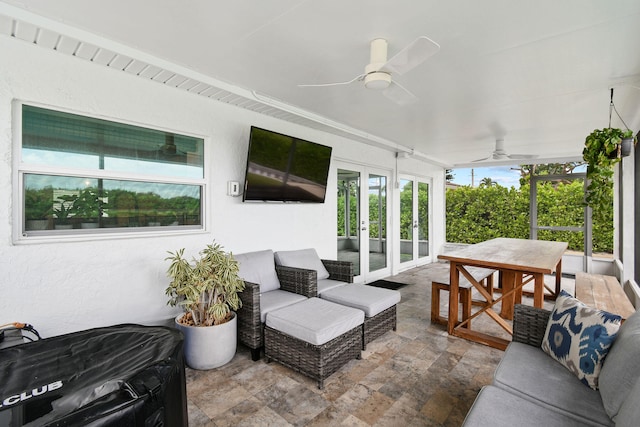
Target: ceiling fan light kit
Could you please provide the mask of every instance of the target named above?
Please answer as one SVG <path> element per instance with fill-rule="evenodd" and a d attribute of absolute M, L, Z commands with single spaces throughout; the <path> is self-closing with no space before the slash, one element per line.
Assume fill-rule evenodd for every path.
<path fill-rule="evenodd" d="M 322 87 L 348 85 L 357 81 L 364 81 L 365 88 L 381 91 L 385 97 L 400 105 L 406 105 L 416 101 L 417 97 L 397 82 L 392 79 L 392 74 L 402 75 L 423 62 L 429 57 L 438 52 L 440 46 L 425 36 L 421 36 L 408 45 L 390 59 L 387 60 L 388 44 L 386 39 L 379 38 L 373 39 L 370 43 L 370 63 L 366 65 L 363 73 L 350 80 L 341 82 L 317 84 L 308 84 L 298 85 L 302 87 Z"/>
<path fill-rule="evenodd" d="M 373 72 L 366 75 L 364 79 L 365 88 L 377 90 L 381 90 L 385 89 L 389 87 L 391 83 L 391 77 L 389 74 L 382 72 Z"/>
<path fill-rule="evenodd" d="M 369 89 L 380 90 L 386 89 L 391 83 L 391 75 L 386 72 L 380 71 L 387 61 L 388 42 L 384 39 L 379 38 L 371 41 L 370 46 L 370 63 L 365 66 L 365 74 L 364 81 L 365 87 Z"/>

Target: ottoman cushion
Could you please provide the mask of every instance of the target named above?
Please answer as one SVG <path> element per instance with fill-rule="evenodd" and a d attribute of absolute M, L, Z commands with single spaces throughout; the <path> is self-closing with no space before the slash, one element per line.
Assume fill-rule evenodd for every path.
<path fill-rule="evenodd" d="M 320 279 L 317 281 L 317 285 L 318 295 L 322 294 L 322 293 L 334 288 L 347 285 L 347 282 L 345 282 L 329 279 Z"/>
<path fill-rule="evenodd" d="M 265 323 L 267 313 L 305 300 L 307 299 L 307 297 L 294 293 L 278 289 L 271 291 L 262 293 L 260 296 L 260 313 L 261 323 Z"/>
<path fill-rule="evenodd" d="M 317 298 L 311 298 L 306 300 L 268 313 L 266 317 L 266 325 L 269 327 L 306 342 L 316 345 L 321 345 L 364 323 L 364 313 L 360 310 L 337 304 Z"/>
<path fill-rule="evenodd" d="M 358 284 L 349 284 L 347 285 L 331 289 L 326 291 L 321 294 L 321 298 L 333 302 L 362 310 L 368 318 L 373 317 L 383 311 L 399 303 L 401 299 L 401 295 L 398 291 Z"/>

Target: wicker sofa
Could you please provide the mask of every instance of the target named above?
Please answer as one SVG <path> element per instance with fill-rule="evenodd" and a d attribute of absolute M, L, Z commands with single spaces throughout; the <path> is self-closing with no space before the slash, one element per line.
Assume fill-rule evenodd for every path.
<path fill-rule="evenodd" d="M 594 390 L 581 383 L 574 374 L 543 352 L 540 347 L 550 315 L 549 311 L 516 304 L 513 329 L 513 338 L 495 372 L 493 384 L 483 388 L 478 395 L 464 422 L 464 426 L 585 426 L 637 426 L 640 422 L 640 315 L 637 311 L 621 326 L 618 335 L 605 359 L 599 378 L 599 390 Z"/>
<path fill-rule="evenodd" d="M 318 295 L 318 283 L 316 271 L 275 265 L 274 251 L 270 250 L 265 250 L 234 255 L 240 266 L 240 275 L 245 281 L 245 289 L 240 295 L 242 306 L 238 312 L 238 335 L 239 341 L 250 349 L 254 361 L 259 360 L 261 350 L 264 346 L 264 326 L 267 313 Z M 353 265 L 348 262 L 328 260 L 321 261 L 329 273 L 329 279 L 349 283 L 353 282 Z"/>

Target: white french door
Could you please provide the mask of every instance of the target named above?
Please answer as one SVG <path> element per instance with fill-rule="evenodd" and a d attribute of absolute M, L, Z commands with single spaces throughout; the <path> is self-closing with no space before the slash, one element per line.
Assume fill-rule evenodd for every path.
<path fill-rule="evenodd" d="M 413 176 L 401 175 L 399 179 L 399 194 L 400 202 L 399 229 L 398 257 L 401 269 L 411 268 L 431 261 L 430 223 L 429 218 L 431 208 L 429 203 L 431 190 L 430 179 Z"/>
<path fill-rule="evenodd" d="M 390 275 L 390 266 L 387 233 L 389 221 L 388 212 L 389 171 L 379 170 L 359 165 L 345 164 L 338 167 L 337 176 L 338 193 L 337 214 L 338 219 L 337 230 L 337 239 L 338 259 L 352 262 L 354 266 L 354 281 L 365 282 Z"/>

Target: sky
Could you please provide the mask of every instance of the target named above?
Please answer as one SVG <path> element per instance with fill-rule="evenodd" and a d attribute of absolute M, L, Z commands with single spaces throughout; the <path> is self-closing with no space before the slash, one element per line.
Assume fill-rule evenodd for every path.
<path fill-rule="evenodd" d="M 508 188 L 512 187 L 519 188 L 520 171 L 518 165 L 514 165 L 510 166 L 501 166 L 472 168 L 458 168 L 452 170 L 454 176 L 453 183 L 461 185 L 472 185 L 472 169 L 473 171 L 473 186 L 477 187 L 483 178 L 488 177 L 500 185 Z"/>

